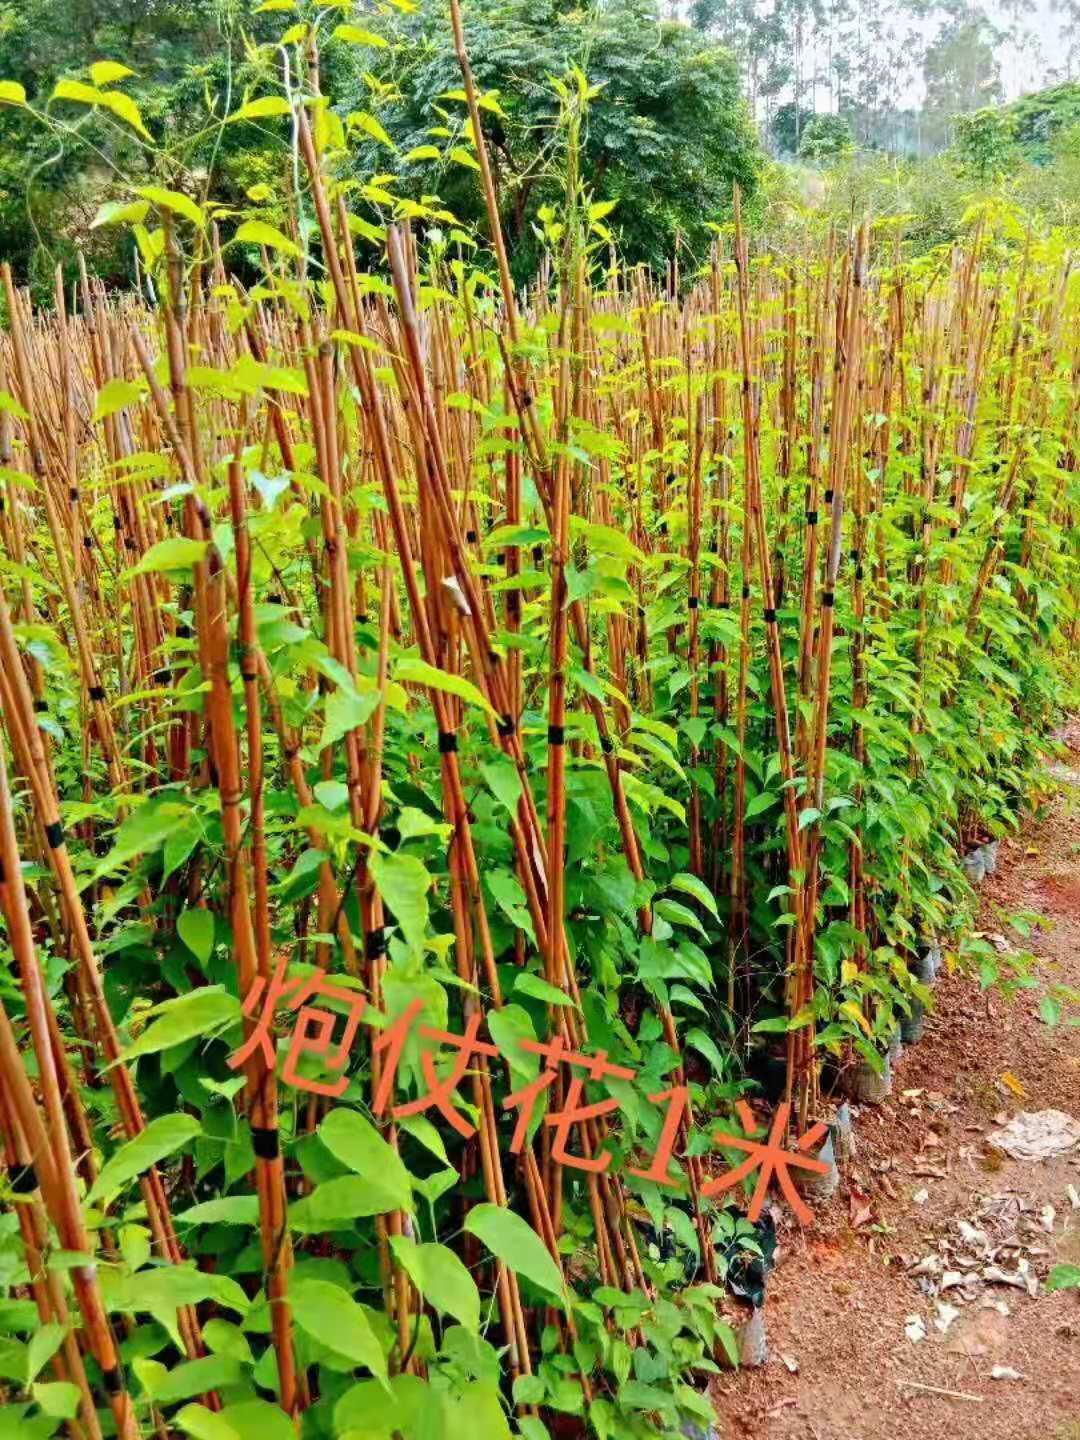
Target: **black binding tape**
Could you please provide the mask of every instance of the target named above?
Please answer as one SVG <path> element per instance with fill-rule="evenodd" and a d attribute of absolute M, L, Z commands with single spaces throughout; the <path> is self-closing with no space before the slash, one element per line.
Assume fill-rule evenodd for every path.
<path fill-rule="evenodd" d="M 468 543 L 476 543 L 478 537 L 475 529 L 469 529 L 466 533 L 466 539 Z"/>
<path fill-rule="evenodd" d="M 154 672 L 153 678 L 154 682 L 160 685 L 165 685 L 170 683 L 171 677 L 171 670 L 167 667 L 163 667 Z"/>
<path fill-rule="evenodd" d="M 178 624 L 176 631 L 176 636 L 180 639 L 187 639 L 191 638 L 192 632 L 190 627 L 186 624 Z"/>
<path fill-rule="evenodd" d="M 700 601 L 698 595 L 692 595 L 688 597 L 688 603 L 689 609 L 694 610 L 699 608 Z"/>
<path fill-rule="evenodd" d="M 498 719 L 496 727 L 500 737 L 507 738 L 513 736 L 516 730 L 516 723 L 513 717 L 509 714 L 505 714 Z"/>
<path fill-rule="evenodd" d="M 267 604 L 281 605 L 283 602 L 282 596 L 277 593 L 272 593 L 267 596 Z"/>
<path fill-rule="evenodd" d="M 560 746 L 564 745 L 566 736 L 565 727 L 560 725 L 549 725 L 548 730 L 548 744 L 552 746 Z"/>
<path fill-rule="evenodd" d="M 244 682 L 249 683 L 253 683 L 257 681 L 258 675 L 256 671 L 241 671 L 241 676 Z"/>
<path fill-rule="evenodd" d="M 600 747 L 603 753 L 609 755 L 613 753 L 614 749 L 614 744 L 610 737 L 606 734 L 600 734 L 599 739 Z"/>
<path fill-rule="evenodd" d="M 136 547 L 135 538 L 129 535 L 124 535 L 124 545 L 127 550 L 134 550 Z"/>
<path fill-rule="evenodd" d="M 83 536 L 83 544 L 85 549 L 90 550 L 93 548 L 93 538 L 90 534 Z"/>
<path fill-rule="evenodd" d="M 267 1160 L 274 1160 L 280 1155 L 279 1133 L 277 1128 L 263 1128 L 252 1125 L 251 1134 L 254 1153 L 259 1158 Z"/>
<path fill-rule="evenodd" d="M 818 523 L 819 515 L 818 511 L 816 510 L 808 510 L 805 517 L 807 526 L 815 525 Z"/>
<path fill-rule="evenodd" d="M 47 841 L 51 849 L 59 849 L 64 843 L 64 832 L 62 823 L 58 820 L 49 824 L 45 828 L 45 835 Z"/>
<path fill-rule="evenodd" d="M 120 531 L 122 528 L 122 521 L 118 515 L 113 515 L 113 527 L 115 531 Z"/>
<path fill-rule="evenodd" d="M 958 535 L 958 527 L 952 526 L 954 527 L 950 527 L 949 536 L 950 539 L 955 539 Z"/>
<path fill-rule="evenodd" d="M 864 577 L 864 569 L 861 563 L 856 565 L 855 572 L 854 572 L 856 580 L 861 581 Z"/>
<path fill-rule="evenodd" d="M 366 625 L 369 623 L 370 619 L 369 615 L 365 612 L 356 614 L 356 623 L 362 625 Z"/>
<path fill-rule="evenodd" d="M 834 492 L 832 488 L 825 490 L 823 498 L 825 504 L 828 505 L 832 503 L 834 496 Z"/>
<path fill-rule="evenodd" d="M 108 1395 L 115 1396 L 123 1393 L 125 1389 L 123 1371 L 118 1365 L 104 1371 L 102 1377 L 104 1389 Z"/>
<path fill-rule="evenodd" d="M 822 598 L 822 605 L 825 607 L 832 607 L 835 603 L 835 592 L 830 590 L 824 592 Z"/>
<path fill-rule="evenodd" d="M 33 702 L 33 709 L 35 713 L 46 713 L 48 710 L 48 703 L 43 699 L 35 699 Z"/>
<path fill-rule="evenodd" d="M 28 1166 L 16 1173 L 9 1170 L 8 1175 L 8 1181 L 11 1191 L 15 1194 L 30 1194 L 39 1187 L 34 1169 Z"/>
<path fill-rule="evenodd" d="M 80 497 L 80 493 L 77 487 L 69 487 L 69 501 L 74 504 L 79 502 Z"/>
<path fill-rule="evenodd" d="M 497 565 L 502 566 L 506 563 L 506 552 L 500 552 L 496 555 L 495 560 Z"/>
<path fill-rule="evenodd" d="M 451 731 L 440 731 L 438 735 L 438 745 L 439 753 L 444 754 L 448 754 L 456 752 L 458 748 L 458 738 L 456 733 Z"/>
<path fill-rule="evenodd" d="M 103 702 L 106 698 L 105 688 L 98 684 L 89 687 L 89 697 L 92 702 Z"/>
<path fill-rule="evenodd" d="M 742 597 L 744 600 L 750 598 L 751 592 L 749 585 L 744 584 L 742 588 Z"/>
<path fill-rule="evenodd" d="M 542 564 L 544 557 L 544 551 L 542 546 L 537 545 L 532 548 L 532 557 L 534 565 L 538 565 Z"/>
<path fill-rule="evenodd" d="M 777 619 L 777 611 L 773 608 L 766 608 L 763 613 L 764 622 L 771 624 L 775 624 Z"/>
<path fill-rule="evenodd" d="M 376 959 L 387 953 L 387 943 L 385 931 L 385 927 L 379 927 L 368 930 L 365 940 L 365 956 L 369 959 Z"/>

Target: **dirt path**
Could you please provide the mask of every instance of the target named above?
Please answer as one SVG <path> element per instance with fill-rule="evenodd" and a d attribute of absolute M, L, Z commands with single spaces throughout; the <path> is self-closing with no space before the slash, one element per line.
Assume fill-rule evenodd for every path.
<path fill-rule="evenodd" d="M 724 1376 L 714 1385 L 722 1440 L 762 1436 L 774 1440 L 931 1440 L 1080 1440 L 1080 1293 L 1048 1292 L 966 1280 L 988 1248 L 1003 1247 L 992 1261 L 1013 1276 L 1023 1269 L 1040 1280 L 1054 1263 L 1080 1263 L 1080 1154 L 1035 1164 L 1012 1161 L 986 1146 L 986 1135 L 1018 1111 L 1056 1108 L 1080 1119 L 1080 1028 L 1043 1024 L 1038 1007 L 1044 989 L 1021 991 L 1013 1001 L 985 997 L 971 980 L 943 977 L 922 1043 L 903 1055 L 890 1100 L 878 1110 L 865 1106 L 856 1119 L 856 1151 L 837 1197 L 804 1235 L 787 1235 L 765 1304 L 770 1353 L 766 1368 Z M 1038 955 L 1040 979 L 1080 989 L 1080 723 L 1067 736 L 1072 758 L 1053 769 L 1060 793 L 1017 839 L 1002 844 L 997 874 L 982 887 L 980 925 L 990 936 L 1003 931 L 1002 912 L 1038 911 L 1048 922 L 1025 944 Z M 948 1397 L 902 1383 L 911 1381 L 967 1397 Z M 995 1367 L 1005 1367 L 1021 1378 L 990 1378 Z"/>

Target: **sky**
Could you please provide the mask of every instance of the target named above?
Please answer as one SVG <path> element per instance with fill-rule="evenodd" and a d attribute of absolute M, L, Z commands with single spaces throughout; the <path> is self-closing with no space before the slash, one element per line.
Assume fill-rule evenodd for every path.
<path fill-rule="evenodd" d="M 1024 21 L 1033 33 L 1036 42 L 1034 46 L 1004 47 L 999 55 L 1002 67 L 1002 79 L 1007 99 L 1014 99 L 1018 96 L 1041 88 L 1057 79 L 1066 77 L 1051 73 L 1061 66 L 1064 47 L 1061 42 L 1061 6 L 1054 0 L 1036 0 L 1033 13 Z M 987 5 L 987 10 L 992 19 L 1001 12 L 999 6 Z"/>

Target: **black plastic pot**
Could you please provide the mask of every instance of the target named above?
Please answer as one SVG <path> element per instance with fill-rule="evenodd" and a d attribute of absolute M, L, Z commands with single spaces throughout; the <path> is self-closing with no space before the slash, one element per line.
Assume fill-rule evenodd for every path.
<path fill-rule="evenodd" d="M 900 1034 L 904 1046 L 916 1044 L 922 1037 L 925 1027 L 925 1007 L 921 1002 L 913 998 L 910 1002 L 911 1007 L 910 1014 L 903 1016 L 900 1022 Z"/>
<path fill-rule="evenodd" d="M 824 1203 L 834 1195 L 839 1186 L 840 1176 L 836 1158 L 833 1135 L 830 1127 L 821 1146 L 810 1158 L 824 1162 L 829 1168 L 824 1172 L 809 1171 L 796 1168 L 792 1170 L 798 1190 L 810 1203 Z"/>
<path fill-rule="evenodd" d="M 846 1073 L 846 1087 L 849 1097 L 858 1103 L 881 1104 L 892 1092 L 892 1062 L 888 1053 L 884 1058 L 884 1063 L 880 1073 L 865 1060 L 861 1060 Z"/>

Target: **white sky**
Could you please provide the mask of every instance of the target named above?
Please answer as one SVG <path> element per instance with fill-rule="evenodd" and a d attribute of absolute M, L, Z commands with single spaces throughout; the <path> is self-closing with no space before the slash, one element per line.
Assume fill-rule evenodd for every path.
<path fill-rule="evenodd" d="M 1061 8 L 1056 0 L 1035 0 L 1034 12 L 1025 19 L 1025 24 L 1033 33 L 1034 45 L 1018 47 L 1005 46 L 999 54 L 1007 100 L 1067 77 L 1063 74 L 1065 46 L 1061 42 Z M 993 19 L 998 6 L 987 5 L 988 12 Z"/>
<path fill-rule="evenodd" d="M 1078 79 L 1080 69 L 1074 63 L 1072 75 L 1068 73 L 1066 54 L 1068 47 L 1061 38 L 1065 21 L 1063 0 L 981 0 L 981 5 L 991 22 L 1004 28 L 1014 21 L 1017 10 L 1031 8 L 1021 19 L 1027 35 L 1018 43 L 1002 43 L 997 51 L 1005 97 L 1008 101 L 1065 79 Z M 926 41 L 935 36 L 943 22 L 939 12 L 923 22 L 909 21 L 912 36 L 918 40 L 912 51 L 913 64 L 899 99 L 902 106 L 916 108 L 923 102 L 921 51 Z M 668 0 L 668 13 L 675 17 L 688 15 L 690 0 Z M 894 0 L 862 0 L 868 10 L 894 10 Z"/>

